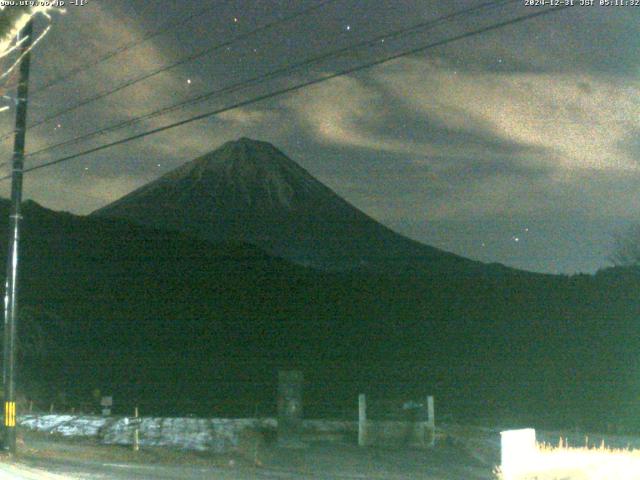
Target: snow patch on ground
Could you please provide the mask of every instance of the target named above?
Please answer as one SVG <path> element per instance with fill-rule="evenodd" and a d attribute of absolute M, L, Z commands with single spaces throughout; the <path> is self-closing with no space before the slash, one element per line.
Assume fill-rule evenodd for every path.
<path fill-rule="evenodd" d="M 143 417 L 139 427 L 140 446 L 169 447 L 201 451 L 211 450 L 220 453 L 234 450 L 238 445 L 239 433 L 246 429 L 275 429 L 277 425 L 276 419 L 229 419 L 177 418 Z M 134 429 L 128 417 L 108 417 L 81 415 L 52 415 L 23 415 L 18 418 L 19 425 L 32 430 L 70 437 L 95 437 L 105 444 L 131 445 Z"/>
<path fill-rule="evenodd" d="M 93 416 L 59 415 L 51 414 L 49 415 L 26 415 L 18 417 L 18 424 L 23 427 L 38 431 L 66 436 L 97 436 L 109 419 L 105 417 Z"/>
<path fill-rule="evenodd" d="M 247 431 L 275 432 L 277 428 L 277 418 L 242 418 L 238 419 L 216 418 L 176 418 L 142 417 L 138 426 L 140 446 L 165 447 L 199 451 L 229 452 L 238 449 L 242 432 Z M 70 437 L 93 437 L 105 444 L 130 445 L 133 441 L 134 427 L 131 423 L 131 418 L 121 417 L 105 417 L 93 415 L 49 415 L 23 415 L 18 418 L 19 425 L 32 430 Z M 340 441 L 350 437 L 355 440 L 358 430 L 358 422 L 345 421 L 307 419 L 302 421 L 302 435 L 304 441 Z M 401 444 L 406 443 L 408 428 L 404 422 L 370 422 L 367 428 L 370 445 L 393 443 Z"/>

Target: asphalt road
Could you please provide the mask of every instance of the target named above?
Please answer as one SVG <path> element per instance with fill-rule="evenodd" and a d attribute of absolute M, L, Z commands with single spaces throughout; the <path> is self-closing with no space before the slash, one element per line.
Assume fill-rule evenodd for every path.
<path fill-rule="evenodd" d="M 94 441 L 76 440 L 24 431 L 17 458 L 12 462 L 7 458 L 0 457 L 0 480 L 71 480 L 75 479 L 98 480 L 112 479 L 117 480 L 190 480 L 301 479 L 324 480 L 383 480 L 495 480 L 491 466 L 477 459 L 455 444 L 443 442 L 432 449 L 388 448 L 360 447 L 349 441 L 307 443 L 306 448 L 294 449 L 281 448 L 272 443 L 263 445 L 255 450 L 217 455 L 210 452 L 183 451 L 165 448 L 144 448 L 135 453 L 128 447 L 102 445 Z"/>
<path fill-rule="evenodd" d="M 96 480 L 100 479 L 129 480 L 189 480 L 302 479 L 325 480 L 403 480 L 407 479 L 442 480 L 485 480 L 494 479 L 490 468 L 480 464 L 452 447 L 440 447 L 430 451 L 360 449 L 355 446 L 340 444 L 310 446 L 300 450 L 274 449 L 270 454 L 268 464 L 258 467 L 232 462 L 223 466 L 206 466 L 183 464 L 176 465 L 158 464 L 149 465 L 126 462 L 96 461 L 91 459 L 47 458 L 29 457 L 16 464 L 0 464 L 0 479 L 54 480 L 75 479 Z"/>
<path fill-rule="evenodd" d="M 38 465 L 37 467 L 32 464 L 28 466 L 22 464 L 6 465 L 0 465 L 0 478 L 10 480 L 96 480 L 100 479 L 129 480 L 149 479 L 168 480 L 209 480 L 218 479 L 222 480 L 260 478 L 251 472 L 231 469 L 226 470 L 211 468 L 176 466 L 148 466 L 132 464 L 121 464 L 113 463 L 93 464 L 85 463 L 85 465 L 56 463 L 48 465 Z"/>
<path fill-rule="evenodd" d="M 31 468 L 19 464 L 7 463 L 0 463 L 0 477 L 4 480 L 65 480 L 69 477 L 53 474 L 43 470 Z"/>

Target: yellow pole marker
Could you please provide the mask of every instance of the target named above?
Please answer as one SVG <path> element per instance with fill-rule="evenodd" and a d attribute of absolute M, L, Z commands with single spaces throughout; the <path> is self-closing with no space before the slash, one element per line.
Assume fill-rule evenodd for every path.
<path fill-rule="evenodd" d="M 4 423 L 6 427 L 16 427 L 16 407 L 15 402 L 5 402 L 5 406 L 4 415 L 5 421 Z"/>

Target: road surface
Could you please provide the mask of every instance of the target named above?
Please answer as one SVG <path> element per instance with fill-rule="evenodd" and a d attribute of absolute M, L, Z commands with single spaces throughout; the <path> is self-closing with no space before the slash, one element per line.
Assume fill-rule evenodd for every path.
<path fill-rule="evenodd" d="M 67 480 L 68 477 L 63 476 L 50 473 L 43 470 L 30 468 L 23 465 L 8 463 L 0 463 L 0 477 L 4 480 Z"/>
<path fill-rule="evenodd" d="M 440 445 L 428 450 L 362 448 L 349 442 L 329 443 L 311 443 L 300 449 L 284 449 L 273 445 L 267 446 L 256 455 L 215 455 L 210 453 L 147 448 L 135 453 L 129 448 L 74 441 L 42 435 L 27 436 L 14 463 L 0 459 L 0 479 L 15 480 L 152 480 L 247 480 L 251 479 L 372 480 L 494 480 L 491 466 L 482 463 L 454 445 Z"/>

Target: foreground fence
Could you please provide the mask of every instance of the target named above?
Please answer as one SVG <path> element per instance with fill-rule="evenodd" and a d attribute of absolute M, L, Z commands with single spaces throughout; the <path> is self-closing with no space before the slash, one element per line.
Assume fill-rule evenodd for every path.
<path fill-rule="evenodd" d="M 139 446 L 144 447 L 167 447 L 201 451 L 228 452 L 242 447 L 242 442 L 248 437 L 253 438 L 274 436 L 279 422 L 274 418 L 247 418 L 235 419 L 213 418 L 175 418 L 141 417 L 134 430 L 128 417 L 85 416 L 45 414 L 43 415 L 23 415 L 18 418 L 18 425 L 27 429 L 60 436 L 94 438 L 104 444 L 133 445 L 135 429 L 139 431 Z M 355 437 L 357 433 L 357 422 L 322 420 L 303 420 L 302 425 L 303 440 L 342 440 Z"/>
<path fill-rule="evenodd" d="M 102 396 L 100 402 L 103 415 L 53 415 L 53 403 L 49 409 L 49 414 L 33 415 L 33 403 L 29 403 L 30 414 L 19 416 L 19 424 L 29 429 L 68 436 L 98 437 L 103 444 L 133 444 L 135 450 L 140 446 L 161 446 L 221 452 L 231 450 L 239 444 L 241 435 L 275 436 L 280 447 L 303 447 L 305 441 L 323 439 L 350 441 L 365 446 L 433 447 L 435 440 L 434 400 L 432 396 L 426 397 L 421 401 L 411 400 L 404 396 L 394 398 L 366 397 L 362 394 L 352 400 L 352 414 L 345 420 L 323 419 L 305 419 L 304 376 L 300 370 L 280 370 L 278 374 L 278 385 L 276 399 L 277 417 L 262 417 L 256 413 L 245 418 L 185 418 L 139 417 L 137 406 L 134 417 L 111 416 L 114 401 L 112 396 Z"/>
<path fill-rule="evenodd" d="M 29 430 L 68 437 L 78 437 L 93 438 L 104 444 L 130 445 L 144 447 L 167 447 L 220 453 L 232 451 L 242 447 L 243 441 L 262 442 L 278 437 L 280 419 L 274 417 L 258 418 L 177 418 L 108 416 L 41 413 L 18 416 L 18 425 Z M 357 443 L 362 446 L 400 446 L 416 448 L 433 446 L 435 439 L 435 426 L 432 396 L 427 401 L 429 416 L 425 419 L 397 419 L 389 418 L 367 419 L 362 394 L 359 399 L 360 405 L 360 419 L 354 420 L 301 419 L 296 434 L 300 443 L 319 441 Z"/>
<path fill-rule="evenodd" d="M 370 412 L 366 394 L 360 394 L 358 400 L 358 445 L 362 446 L 377 445 L 383 445 L 391 443 L 408 445 L 414 447 L 433 447 L 435 443 L 435 423 L 434 396 L 428 396 L 424 402 L 378 402 L 378 406 L 383 405 L 377 412 Z"/>

